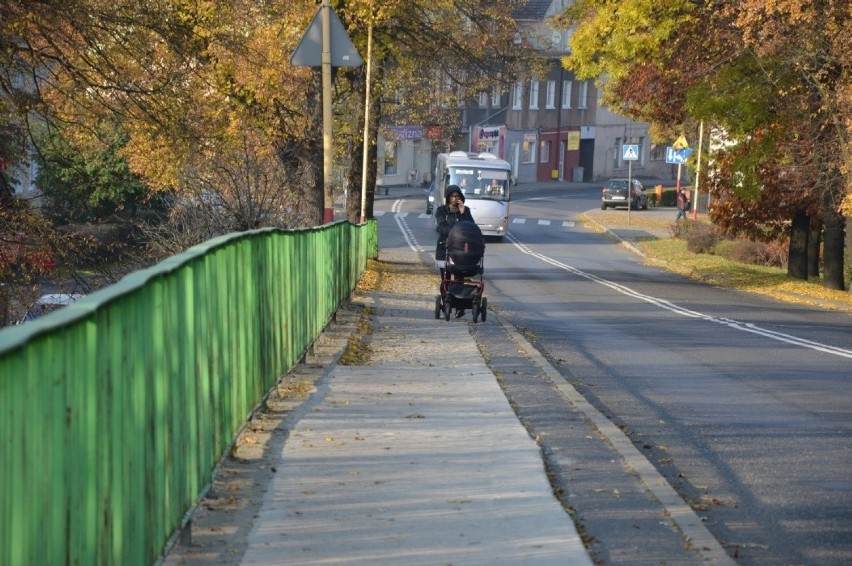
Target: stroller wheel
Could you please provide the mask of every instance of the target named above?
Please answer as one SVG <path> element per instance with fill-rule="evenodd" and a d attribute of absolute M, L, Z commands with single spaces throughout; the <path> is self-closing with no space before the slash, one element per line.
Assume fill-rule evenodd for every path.
<path fill-rule="evenodd" d="M 486 322 L 487 310 L 487 298 L 484 297 L 481 299 L 480 312 L 482 322 Z"/>
<path fill-rule="evenodd" d="M 443 304 L 445 320 L 449 322 L 451 315 L 451 305 L 449 300 L 445 300 L 444 304 Z"/>
<path fill-rule="evenodd" d="M 479 301 L 475 301 L 472 307 L 472 311 L 473 323 L 477 323 L 480 313 L 480 305 Z"/>
<path fill-rule="evenodd" d="M 441 315 L 442 310 L 441 297 L 442 296 L 438 295 L 435 300 L 435 309 L 434 313 L 435 315 L 435 319 L 439 319 Z"/>

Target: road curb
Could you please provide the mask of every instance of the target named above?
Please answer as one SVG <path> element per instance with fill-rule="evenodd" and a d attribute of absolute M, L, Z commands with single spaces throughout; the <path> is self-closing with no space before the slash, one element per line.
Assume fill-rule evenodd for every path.
<path fill-rule="evenodd" d="M 736 564 L 703 523 L 701 519 L 647 459 L 639 451 L 625 434 L 581 395 L 514 327 L 496 315 L 492 315 L 517 345 L 519 349 L 537 365 L 565 399 L 575 407 L 598 431 L 603 438 L 608 442 L 624 461 L 625 465 L 637 475 L 645 489 L 661 504 L 666 514 L 683 536 L 685 545 L 695 550 L 701 558 L 703 564 L 732 566 Z"/>

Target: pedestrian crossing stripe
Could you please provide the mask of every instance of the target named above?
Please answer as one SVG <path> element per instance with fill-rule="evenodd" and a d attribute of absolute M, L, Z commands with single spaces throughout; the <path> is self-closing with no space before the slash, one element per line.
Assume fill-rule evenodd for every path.
<path fill-rule="evenodd" d="M 381 217 L 387 214 L 392 214 L 401 217 L 405 217 L 410 213 L 406 212 L 398 212 L 394 213 L 390 211 L 374 211 L 374 217 Z M 511 219 L 513 224 L 526 224 L 528 218 L 520 217 L 516 217 Z M 536 221 L 538 225 L 543 225 L 548 226 L 555 222 L 560 222 L 547 219 L 538 219 Z M 575 221 L 561 221 L 561 227 L 575 227 Z M 418 216 L 419 219 L 432 219 L 432 214 L 420 213 Z"/>

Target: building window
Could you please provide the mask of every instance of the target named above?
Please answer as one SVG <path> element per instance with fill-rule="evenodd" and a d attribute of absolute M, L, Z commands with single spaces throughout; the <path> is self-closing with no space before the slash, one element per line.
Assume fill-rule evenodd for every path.
<path fill-rule="evenodd" d="M 578 100 L 578 108 L 583 109 L 587 108 L 588 85 L 588 81 L 583 81 L 579 83 Z"/>
<path fill-rule="evenodd" d="M 564 47 L 562 43 L 562 35 L 560 31 L 553 30 L 551 37 L 551 47 L 556 50 L 558 50 Z"/>
<path fill-rule="evenodd" d="M 622 138 L 618 137 L 615 139 L 615 143 L 614 160 L 613 167 L 617 168 L 621 167 L 623 162 L 622 159 L 623 155 L 622 150 Z"/>
<path fill-rule="evenodd" d="M 564 109 L 570 109 L 571 107 L 572 82 L 567 80 L 563 81 L 563 85 L 561 107 Z"/>
<path fill-rule="evenodd" d="M 521 158 L 523 163 L 535 163 L 536 135 L 534 134 L 525 134 L 521 149 Z"/>
<path fill-rule="evenodd" d="M 522 108 L 523 88 L 523 84 L 521 81 L 517 81 L 513 88 L 513 100 L 512 107 L 517 110 Z"/>
<path fill-rule="evenodd" d="M 549 162 L 549 158 L 551 143 L 551 141 L 547 140 L 540 140 L 540 151 L 539 149 L 540 156 L 540 162 L 545 163 Z"/>
<path fill-rule="evenodd" d="M 491 104 L 492 108 L 499 108 L 501 104 L 500 105 L 501 99 L 501 92 L 500 87 L 494 87 L 491 96 Z"/>
<path fill-rule="evenodd" d="M 555 109 L 555 103 L 556 81 L 550 80 L 547 82 L 546 99 L 546 109 Z"/>
<path fill-rule="evenodd" d="M 479 107 L 482 108 L 487 108 L 488 106 L 488 96 L 486 92 L 481 92 L 479 95 Z"/>
<path fill-rule="evenodd" d="M 385 141 L 384 148 L 384 174 L 388 175 L 397 174 L 398 141 Z"/>
<path fill-rule="evenodd" d="M 538 109 L 539 105 L 538 103 L 539 91 L 539 81 L 537 78 L 530 81 L 530 86 L 529 109 Z"/>

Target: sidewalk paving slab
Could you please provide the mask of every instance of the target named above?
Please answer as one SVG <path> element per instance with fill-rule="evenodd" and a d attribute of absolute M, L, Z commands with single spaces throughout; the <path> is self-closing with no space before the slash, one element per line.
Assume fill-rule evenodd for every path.
<path fill-rule="evenodd" d="M 486 367 L 466 324 L 446 324 L 438 333 L 435 326 L 404 318 L 383 321 L 375 343 L 387 351 L 369 366 L 336 366 L 287 440 L 281 455 L 281 462 L 250 535 L 242 564 L 592 564 L 573 523 L 553 494 L 544 471 L 540 449 L 516 418 L 491 371 Z"/>

